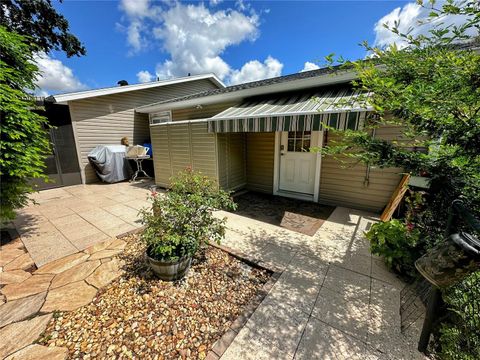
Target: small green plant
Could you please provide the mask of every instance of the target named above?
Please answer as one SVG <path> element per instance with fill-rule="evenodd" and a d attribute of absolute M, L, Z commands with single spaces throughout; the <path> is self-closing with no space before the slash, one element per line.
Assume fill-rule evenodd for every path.
<path fill-rule="evenodd" d="M 441 324 L 440 333 L 438 344 L 438 354 L 441 359 L 456 360 L 469 360 L 480 359 L 480 272 L 475 272 L 467 277 L 461 282 L 445 290 L 443 294 L 443 298 L 449 310 L 448 319 Z"/>
<path fill-rule="evenodd" d="M 409 277 L 414 276 L 415 272 L 414 267 L 414 262 L 419 256 L 418 246 L 419 234 L 418 230 L 409 227 L 399 220 L 395 219 L 385 222 L 380 222 L 373 225 L 369 231 L 365 234 L 371 245 L 371 252 L 375 255 L 384 257 L 385 262 L 389 268 Z"/>
<path fill-rule="evenodd" d="M 152 210 L 145 209 L 141 210 L 142 222 L 146 227 L 142 235 L 142 240 L 147 244 L 149 256 L 157 260 L 166 261 L 175 261 L 186 256 L 194 256 L 199 247 L 212 241 L 219 243 L 225 233 L 225 225 L 226 219 L 219 219 L 213 215 L 213 211 L 219 209 L 234 209 L 236 205 L 232 200 L 229 193 L 219 189 L 215 181 L 199 172 L 195 172 L 188 168 L 171 179 L 171 187 L 164 195 L 153 191 L 151 196 L 152 204 Z"/>

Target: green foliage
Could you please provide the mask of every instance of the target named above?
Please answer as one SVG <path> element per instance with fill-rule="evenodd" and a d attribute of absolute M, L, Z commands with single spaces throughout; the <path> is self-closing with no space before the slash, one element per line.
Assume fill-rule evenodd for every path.
<path fill-rule="evenodd" d="M 77 38 L 69 32 L 69 25 L 67 20 L 53 8 L 50 0 L 2 0 L 0 8 L 0 22 L 7 30 L 27 37 L 29 43 L 38 51 L 42 51 L 46 53 L 52 50 L 63 50 L 69 58 L 74 55 L 86 55 L 86 50 Z"/>
<path fill-rule="evenodd" d="M 405 41 L 406 47 L 400 50 L 394 45 L 384 48 L 371 47 L 365 42 L 364 47 L 373 55 L 369 61 L 346 62 L 342 65 L 358 72 L 358 79 L 353 85 L 365 94 L 356 101 L 367 101 L 376 111 L 376 115 L 371 117 L 362 131 L 345 131 L 341 140 L 331 144 L 323 153 L 345 156 L 375 167 L 398 167 L 413 175 L 424 174 L 431 178 L 429 194 L 425 199 L 425 214 L 418 225 L 422 232 L 422 237 L 430 237 L 432 243 L 439 239 L 439 233 L 445 229 L 448 210 L 453 200 L 461 197 L 476 217 L 480 214 L 480 54 L 471 48 L 480 44 L 478 38 L 469 38 L 470 31 L 479 31 L 480 17 L 479 2 L 471 0 L 461 2 L 446 1 L 437 9 L 433 3 L 426 4 L 433 14 L 429 20 L 434 25 L 430 33 L 416 36 L 398 30 L 398 23 L 387 27 Z M 402 143 L 390 142 L 372 136 L 374 130 L 381 125 L 402 125 L 405 129 Z M 463 24 L 451 25 L 436 21 L 440 16 L 462 14 L 467 17 Z M 471 41 L 466 45 L 457 41 Z"/>
<path fill-rule="evenodd" d="M 404 223 L 396 219 L 385 222 L 381 222 L 374 224 L 366 234 L 367 239 L 370 241 L 372 254 L 379 256 L 383 256 L 388 267 L 405 276 L 410 277 L 414 275 L 414 262 L 419 256 L 418 246 L 419 234 L 418 230 L 414 229 L 408 229 Z"/>
<path fill-rule="evenodd" d="M 212 214 L 215 209 L 232 209 L 236 207 L 231 199 L 229 193 L 219 189 L 217 183 L 208 177 L 193 171 L 189 168 L 171 179 L 171 188 L 166 194 L 152 193 L 152 211 L 145 209 L 141 210 L 142 220 L 146 227 L 142 235 L 142 239 L 150 249 L 149 255 L 159 260 L 176 260 L 182 257 L 195 254 L 199 247 L 212 241 L 219 243 L 225 233 L 225 219 L 219 219 Z"/>
<path fill-rule="evenodd" d="M 475 0 L 456 1 L 446 0 L 437 7 L 434 1 L 417 3 L 430 9 L 430 17 L 418 27 L 430 22 L 431 30 L 414 36 L 411 31 L 401 32 L 398 23 L 384 26 L 399 36 L 406 46 L 400 49 L 395 45 L 380 48 L 364 43 L 365 48 L 371 55 L 370 59 L 348 62 L 337 60 L 341 68 L 354 69 L 358 74 L 358 80 L 354 82 L 355 88 L 364 92 L 357 101 L 367 101 L 377 113 L 371 117 L 362 131 L 345 131 L 343 139 L 325 149 L 323 153 L 346 156 L 371 166 L 382 167 L 398 167 L 413 175 L 426 175 L 431 179 L 428 194 L 413 195 L 407 203 L 409 208 L 404 221 L 396 220 L 375 225 L 367 234 L 375 254 L 385 256 L 387 263 L 396 270 L 412 274 L 414 260 L 443 238 L 448 216 L 448 211 L 454 199 L 461 198 L 476 218 L 480 218 L 480 54 L 472 49 L 479 46 L 480 14 L 480 3 Z M 475 281 L 467 279 L 444 294 L 445 301 L 455 315 L 454 321 L 444 321 L 441 330 L 439 355 L 446 359 L 480 359 L 479 313 L 480 309 L 480 285 L 478 273 Z M 389 142 L 372 136 L 378 126 L 394 124 L 404 127 L 404 143 Z M 463 15 L 463 24 L 449 24 L 439 20 L 448 19 L 450 15 Z M 333 62 L 330 54 L 327 61 Z"/>
<path fill-rule="evenodd" d="M 480 358 L 480 272 L 476 272 L 469 276 L 460 283 L 446 290 L 443 295 L 443 298 L 451 312 L 449 321 L 444 322 L 440 330 L 439 344 L 440 344 L 438 356 L 442 359 L 455 360 L 472 360 Z"/>
<path fill-rule="evenodd" d="M 0 161 L 1 189 L 0 222 L 13 219 L 15 215 L 14 210 L 23 206 L 28 202 L 28 194 L 34 190 L 30 184 L 31 178 L 48 178 L 43 174 L 45 156 L 51 151 L 47 133 L 49 126 L 45 118 L 34 112 L 35 102 L 30 94 L 35 88 L 34 83 L 39 74 L 33 55 L 41 51 L 47 53 L 51 50 L 62 50 L 69 56 L 85 54 L 85 49 L 76 37 L 70 33 L 67 20 L 52 7 L 50 0 L 31 0 L 25 1 L 3 0 L 0 7 L 0 112 L 1 124 Z"/>
<path fill-rule="evenodd" d="M 20 35 L 8 32 L 4 27 L 0 27 L 0 115 L 1 119 L 0 132 L 0 158 L 1 194 L 0 217 L 1 222 L 14 218 L 14 209 L 24 206 L 28 200 L 28 194 L 33 190 L 28 181 L 32 178 L 44 178 L 44 158 L 49 150 L 49 143 L 46 130 L 48 126 L 46 119 L 32 111 L 35 106 L 32 96 L 26 93 L 25 89 L 34 89 L 34 80 L 38 72 L 38 68 L 33 62 L 31 45 Z"/>

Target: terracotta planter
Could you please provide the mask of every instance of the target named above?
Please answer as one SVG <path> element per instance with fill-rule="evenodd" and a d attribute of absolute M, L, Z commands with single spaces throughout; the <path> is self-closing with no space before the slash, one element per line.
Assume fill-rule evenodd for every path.
<path fill-rule="evenodd" d="M 173 281 L 178 280 L 184 277 L 187 273 L 191 265 L 192 256 L 187 256 L 175 261 L 162 261 L 151 258 L 148 254 L 148 248 L 145 254 L 148 263 L 150 267 L 157 277 L 165 281 Z"/>

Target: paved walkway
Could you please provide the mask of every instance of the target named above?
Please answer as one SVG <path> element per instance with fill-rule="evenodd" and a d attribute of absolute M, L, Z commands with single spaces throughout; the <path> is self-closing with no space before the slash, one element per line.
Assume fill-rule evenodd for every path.
<path fill-rule="evenodd" d="M 14 223 L 29 253 L 37 267 L 85 249 L 94 244 L 135 229 L 139 227 L 138 210 L 149 205 L 146 200 L 151 182 L 134 183 L 123 182 L 114 184 L 108 184 L 100 183 L 65 187 L 47 190 L 34 194 L 33 198 L 37 204 L 33 204 L 21 210 Z"/>
<path fill-rule="evenodd" d="M 313 238 L 308 236 L 230 213 L 219 212 L 220 216 L 228 216 L 228 230 L 224 245 L 240 250 L 264 263 L 284 271 L 270 292 L 223 355 L 221 360 L 248 359 L 424 359 L 416 349 L 420 329 L 423 319 L 419 319 L 404 335 L 400 331 L 400 291 L 405 285 L 387 270 L 382 260 L 370 254 L 369 245 L 362 233 L 378 220 L 371 214 L 350 209 L 337 207 Z"/>
<path fill-rule="evenodd" d="M 336 208 L 317 233 L 312 237 L 238 215 L 220 211 L 216 215 L 228 218 L 225 245 L 237 249 L 282 272 L 280 278 L 223 355 L 222 359 L 413 359 L 424 357 L 415 350 L 422 318 L 403 335 L 400 331 L 400 291 L 404 284 L 385 268 L 382 260 L 371 255 L 363 233 L 377 219 L 371 214 L 345 208 Z M 139 186 L 123 183 L 112 185 L 90 185 L 43 191 L 36 199 L 40 206 L 25 209 L 16 223 L 26 247 L 39 268 L 33 275 L 15 278 L 2 288 L 3 298 L 0 304 L 0 336 L 5 344 L 0 347 L 0 354 L 10 354 L 19 348 L 12 339 L 23 338 L 21 344 L 28 355 L 43 354 L 48 358 L 56 358 L 47 351 L 58 351 L 58 358 L 64 358 L 65 352 L 61 349 L 48 350 L 31 344 L 46 325 L 53 310 L 75 308 L 89 302 L 98 289 L 117 275 L 118 266 L 108 259 L 120 250 L 122 243 L 111 243 L 111 236 L 136 228 L 137 209 L 147 204 L 144 199 L 148 192 L 143 184 Z M 11 256 L 25 256 L 20 242 L 9 244 Z M 88 247 L 107 238 L 107 242 Z"/>

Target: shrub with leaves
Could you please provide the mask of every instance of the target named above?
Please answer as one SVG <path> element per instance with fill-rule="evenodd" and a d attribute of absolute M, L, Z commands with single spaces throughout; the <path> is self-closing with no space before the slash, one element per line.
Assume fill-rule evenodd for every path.
<path fill-rule="evenodd" d="M 469 360 L 480 359 L 480 270 L 470 275 L 459 284 L 451 287 L 444 291 L 443 298 L 450 312 L 448 320 L 443 323 L 440 330 L 438 354 L 441 359 L 450 360 Z"/>
<path fill-rule="evenodd" d="M 366 234 L 367 239 L 370 241 L 371 251 L 374 255 L 383 256 L 386 263 L 389 268 L 394 270 L 403 275 L 410 277 L 415 275 L 414 262 L 419 256 L 419 250 L 418 246 L 419 234 L 418 230 L 414 229 L 410 229 L 400 220 L 394 219 L 387 222 L 381 222 L 374 224 Z"/>
<path fill-rule="evenodd" d="M 477 217 L 480 213 L 480 53 L 474 49 L 479 47 L 480 3 L 475 0 L 458 1 L 448 0 L 442 2 L 428 1 L 417 1 L 430 11 L 430 17 L 417 26 L 430 25 L 430 32 L 419 31 L 416 35 L 401 31 L 398 23 L 384 25 L 397 35 L 402 47 L 395 45 L 377 47 L 364 43 L 365 50 L 372 56 L 368 60 L 348 61 L 337 60 L 341 67 L 356 71 L 359 76 L 353 86 L 364 94 L 357 101 L 366 101 L 376 111 L 376 116 L 369 119 L 363 130 L 342 132 L 343 138 L 325 149 L 323 153 L 340 154 L 372 166 L 402 168 L 409 174 L 418 175 L 426 172 L 431 179 L 429 193 L 423 208 L 430 213 L 425 217 L 422 236 L 432 238 L 432 243 L 441 240 L 448 216 L 448 210 L 453 200 L 460 196 Z M 372 136 L 373 130 L 384 125 L 398 125 L 404 129 L 402 142 L 396 143 Z M 452 17 L 463 20 L 452 25 L 445 21 Z"/>
<path fill-rule="evenodd" d="M 330 64 L 337 63 L 335 69 L 355 71 L 358 75 L 353 87 L 364 95 L 354 100 L 359 103 L 365 101 L 375 110 L 375 115 L 369 118 L 364 128 L 358 131 L 349 130 L 342 132 L 342 139 L 335 144 L 331 143 L 321 151 L 341 158 L 346 156 L 370 166 L 401 168 L 407 173 L 414 175 L 429 174 L 430 187 L 419 208 L 407 215 L 405 222 L 395 220 L 373 226 L 367 235 L 372 240 L 372 249 L 375 253 L 384 255 L 392 267 L 408 273 L 412 270 L 413 261 L 430 247 L 443 240 L 447 224 L 448 212 L 453 200 L 460 198 L 475 217 L 480 218 L 480 55 L 480 2 L 476 0 L 458 0 L 430 1 L 417 0 L 417 5 L 426 8 L 430 15 L 405 32 L 398 21 L 383 26 L 391 31 L 399 45 L 372 46 L 365 42 L 364 47 L 369 55 L 367 60 L 349 61 L 329 55 L 326 59 Z M 455 342 L 462 339 L 461 344 L 478 344 L 478 332 L 474 331 L 465 317 L 460 317 L 457 326 L 445 328 L 441 344 L 452 357 L 469 359 L 478 358 L 478 352 L 473 356 L 459 357 L 464 353 Z M 385 125 L 398 125 L 404 129 L 404 141 L 397 143 L 372 136 L 376 129 Z M 472 296 L 473 303 L 478 304 L 478 294 L 467 293 L 469 287 L 459 287 L 459 297 Z M 417 234 L 406 231 L 413 225 L 423 243 L 416 242 Z"/>
<path fill-rule="evenodd" d="M 31 0 L 27 1 L 11 0 L 2 0 L 0 7 L 0 116 L 1 121 L 0 164 L 1 186 L 0 223 L 13 219 L 15 215 L 15 209 L 20 208 L 27 203 L 29 194 L 33 191 L 30 181 L 33 177 L 47 179 L 44 173 L 44 160 L 50 149 L 48 137 L 48 124 L 45 118 L 35 113 L 35 102 L 31 94 L 35 89 L 35 80 L 40 74 L 35 62 L 35 54 L 46 53 L 52 50 L 61 50 L 68 56 L 85 55 L 86 51 L 84 47 L 76 37 L 70 33 L 68 21 L 53 7 L 50 0 Z"/>
<path fill-rule="evenodd" d="M 38 68 L 33 62 L 32 47 L 24 37 L 14 33 L 8 32 L 5 28 L 0 26 L 0 114 L 1 120 L 0 131 L 1 135 L 0 150 L 1 197 L 0 218 L 2 222 L 13 219 L 15 215 L 14 210 L 23 206 L 27 203 L 29 193 L 33 191 L 32 187 L 28 181 L 32 178 L 46 178 L 43 174 L 44 166 L 44 159 L 49 150 L 49 144 L 46 119 L 32 111 L 35 107 L 34 99 L 24 89 L 34 89 L 34 81 L 38 73 Z"/>
<path fill-rule="evenodd" d="M 151 196 L 152 204 L 152 210 L 146 209 L 141 210 L 142 220 L 146 227 L 142 235 L 142 240 L 147 244 L 150 256 L 158 260 L 171 261 L 177 260 L 185 256 L 191 256 L 195 254 L 199 247 L 212 241 L 219 243 L 225 233 L 225 225 L 226 219 L 219 219 L 213 215 L 213 211 L 219 209 L 234 209 L 236 205 L 232 200 L 229 193 L 218 188 L 218 183 L 207 176 L 188 168 L 171 179 L 171 187 L 164 195 L 153 191 Z"/>

